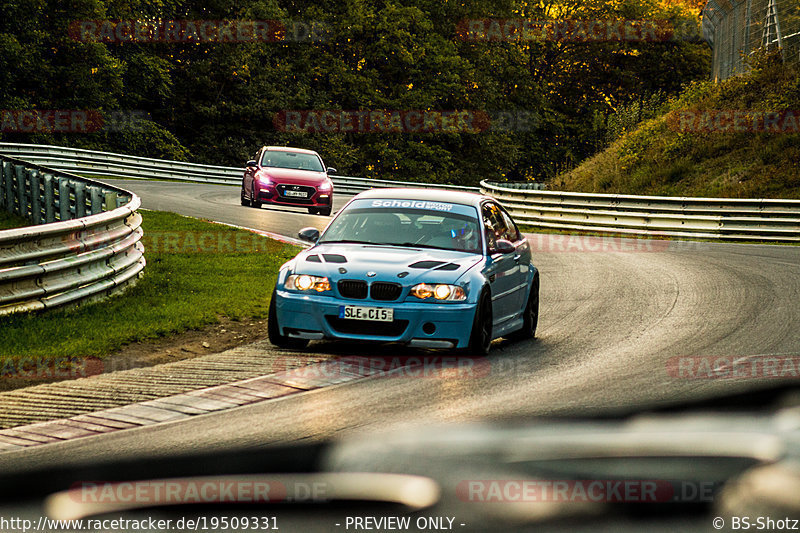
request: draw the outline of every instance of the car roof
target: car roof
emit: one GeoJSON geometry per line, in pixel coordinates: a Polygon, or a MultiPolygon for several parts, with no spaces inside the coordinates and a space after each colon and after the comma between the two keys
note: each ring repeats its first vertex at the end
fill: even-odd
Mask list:
{"type": "Polygon", "coordinates": [[[308,154],[319,155],[316,151],[305,149],[293,147],[281,146],[265,146],[264,149],[271,151],[291,152],[298,153],[304,153],[308,154]]]}
{"type": "Polygon", "coordinates": [[[355,198],[362,199],[396,199],[419,200],[438,202],[442,202],[477,206],[485,199],[491,199],[483,195],[476,193],[437,189],[409,188],[381,188],[377,189],[372,189],[359,193],[355,198]]]}

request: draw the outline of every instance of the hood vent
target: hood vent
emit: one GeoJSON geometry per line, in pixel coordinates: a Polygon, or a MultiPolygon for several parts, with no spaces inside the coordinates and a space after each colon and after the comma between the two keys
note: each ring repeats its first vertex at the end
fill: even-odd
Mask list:
{"type": "Polygon", "coordinates": [[[322,256],[327,263],[345,263],[347,262],[346,258],[342,255],[336,254],[322,254],[322,256]]]}
{"type": "Polygon", "coordinates": [[[460,264],[451,263],[447,263],[442,261],[428,260],[423,261],[419,261],[410,265],[409,264],[409,268],[422,269],[432,269],[446,271],[454,271],[460,268],[460,264]]]}
{"type": "MultiPolygon", "coordinates": [[[[335,263],[339,264],[343,263],[347,263],[347,259],[343,255],[337,254],[322,254],[322,258],[324,258],[324,262],[329,263],[335,263]]],[[[307,256],[305,260],[308,262],[320,263],[323,262],[319,255],[314,254],[307,256]]]]}
{"type": "Polygon", "coordinates": [[[410,265],[409,264],[409,268],[424,269],[429,269],[437,267],[446,264],[441,261],[428,260],[426,261],[419,261],[410,265]]]}

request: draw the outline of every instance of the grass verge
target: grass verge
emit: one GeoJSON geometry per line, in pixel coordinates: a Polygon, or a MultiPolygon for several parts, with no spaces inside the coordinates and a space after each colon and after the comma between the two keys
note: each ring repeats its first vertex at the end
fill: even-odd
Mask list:
{"type": "Polygon", "coordinates": [[[23,218],[13,214],[11,214],[6,211],[0,211],[0,230],[3,230],[17,228],[32,225],[32,223],[23,218]]]}
{"type": "Polygon", "coordinates": [[[223,317],[235,320],[265,318],[278,267],[300,249],[249,232],[165,212],[143,211],[147,265],[144,276],[132,289],[107,301],[71,309],[0,317],[0,372],[22,358],[60,358],[103,357],[129,343],[151,340],[216,323],[223,317]]]}

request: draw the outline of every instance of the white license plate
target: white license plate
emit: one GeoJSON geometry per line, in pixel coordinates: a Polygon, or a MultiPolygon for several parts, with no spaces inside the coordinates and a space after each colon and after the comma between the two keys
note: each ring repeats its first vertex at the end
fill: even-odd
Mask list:
{"type": "Polygon", "coordinates": [[[302,191],[285,191],[283,195],[293,197],[305,198],[307,197],[307,193],[302,191]]]}
{"type": "Polygon", "coordinates": [[[339,318],[358,320],[389,322],[393,322],[393,309],[389,308],[381,308],[354,306],[339,306],[339,318]]]}

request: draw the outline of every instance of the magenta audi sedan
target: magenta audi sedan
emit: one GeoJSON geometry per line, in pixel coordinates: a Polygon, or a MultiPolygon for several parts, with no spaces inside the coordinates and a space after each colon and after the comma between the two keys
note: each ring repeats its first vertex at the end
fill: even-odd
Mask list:
{"type": "Polygon", "coordinates": [[[266,146],[260,149],[256,158],[247,162],[242,182],[241,193],[241,205],[260,208],[262,204],[269,204],[307,208],[310,214],[330,215],[333,203],[333,184],[328,174],[337,172],[332,168],[326,168],[318,152],[299,148],[266,146]]]}

